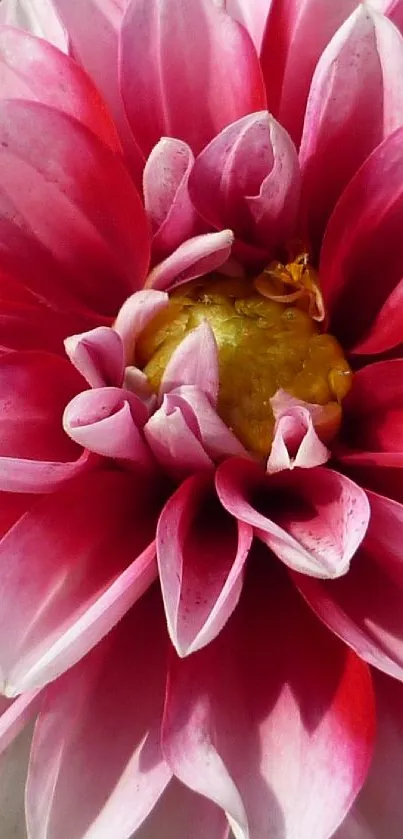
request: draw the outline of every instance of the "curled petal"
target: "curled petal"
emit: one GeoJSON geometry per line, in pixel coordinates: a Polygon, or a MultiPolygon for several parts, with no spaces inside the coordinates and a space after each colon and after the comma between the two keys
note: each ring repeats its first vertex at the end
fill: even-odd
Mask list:
{"type": "Polygon", "coordinates": [[[205,450],[197,435],[197,424],[191,410],[184,414],[183,407],[173,394],[164,395],[161,406],[148,421],[144,427],[144,435],[157,461],[175,478],[182,478],[196,471],[213,469],[213,461],[205,450]]]}
{"type": "Polygon", "coordinates": [[[336,34],[322,55],[314,74],[308,101],[300,152],[300,161],[302,173],[302,208],[303,222],[308,240],[318,245],[327,221],[343,189],[375,147],[387,136],[403,123],[403,94],[398,80],[403,72],[403,37],[386,18],[372,11],[368,5],[361,4],[336,34]]]}
{"type": "Polygon", "coordinates": [[[270,252],[280,242],[287,240],[293,231],[299,196],[299,172],[297,154],[292,142],[280,125],[266,111],[249,115],[226,127],[202,152],[196,160],[189,181],[190,194],[196,209],[208,222],[217,228],[227,227],[233,229],[237,239],[270,252]]]}
{"type": "Polygon", "coordinates": [[[192,238],[180,245],[174,253],[154,268],[148,276],[145,286],[155,289],[171,289],[176,286],[218,269],[226,262],[230,255],[234,239],[234,235],[231,230],[221,230],[223,231],[197,236],[192,238]]]}
{"type": "Polygon", "coordinates": [[[143,175],[143,186],[145,206],[153,230],[152,249],[154,263],[159,262],[185,241],[200,232],[202,222],[196,212],[189,196],[188,181],[194,160],[193,153],[187,144],[173,138],[164,138],[157,143],[147,160],[143,175]]]}
{"type": "Polygon", "coordinates": [[[315,430],[311,414],[305,407],[295,407],[276,420],[272,446],[267,465],[267,472],[271,474],[285,469],[302,468],[311,468],[325,463],[330,458],[330,453],[320,440],[315,430]]]}
{"type": "Polygon", "coordinates": [[[124,368],[123,348],[121,339],[117,332],[107,327],[99,327],[88,332],[68,337],[65,342],[65,349],[72,363],[83,376],[92,388],[107,386],[120,386],[123,380],[124,368]]]}
{"type": "Polygon", "coordinates": [[[187,335],[182,341],[172,355],[163,374],[160,391],[163,394],[181,385],[189,385],[197,388],[208,396],[214,406],[217,400],[219,384],[218,355],[217,346],[213,331],[207,321],[206,321],[187,335]]]}
{"type": "Polygon", "coordinates": [[[248,457],[247,452],[235,435],[221,419],[202,389],[191,386],[183,385],[171,393],[171,397],[182,410],[189,424],[194,430],[198,438],[209,455],[215,460],[220,460],[227,456],[242,455],[248,457]]]}
{"type": "Polygon", "coordinates": [[[248,33],[227,15],[221,6],[206,0],[187,0],[186,4],[178,0],[129,0],[121,29],[121,89],[129,121],[138,144],[146,156],[162,136],[170,136],[186,142],[196,153],[227,124],[249,112],[264,107],[265,98],[258,58],[248,33]],[[197,38],[189,37],[192,32],[197,34],[197,38]]]}
{"type": "Polygon", "coordinates": [[[234,459],[222,464],[218,469],[216,479],[217,492],[225,508],[237,518],[253,526],[258,537],[291,569],[314,577],[333,579],[347,573],[350,561],[365,535],[370,515],[369,505],[365,492],[344,476],[330,470],[318,467],[313,471],[297,470],[291,473],[286,471],[270,476],[264,474],[259,466],[250,461],[234,459]]]}
{"type": "Polygon", "coordinates": [[[115,152],[119,152],[121,148],[115,126],[97,89],[90,78],[75,61],[42,39],[34,38],[22,31],[9,27],[3,27],[0,32],[0,99],[21,99],[41,102],[55,108],[76,118],[89,128],[115,152]]]}
{"type": "Polygon", "coordinates": [[[152,289],[148,290],[142,290],[133,294],[125,301],[118,314],[114,324],[114,328],[120,336],[124,347],[126,364],[132,364],[135,357],[135,345],[138,337],[152,319],[168,305],[169,299],[166,293],[152,289]]]}
{"type": "Polygon", "coordinates": [[[167,503],[160,517],[157,532],[157,552],[161,584],[170,637],[179,655],[184,656],[205,646],[219,633],[237,604],[242,587],[244,566],[252,542],[253,532],[249,526],[237,523],[221,507],[215,495],[211,479],[205,476],[193,476],[185,482],[167,503]]]}
{"type": "Polygon", "coordinates": [[[106,387],[86,391],[76,396],[65,409],[63,420],[63,426],[67,434],[80,445],[102,456],[116,459],[133,467],[140,466],[151,469],[152,459],[140,431],[148,417],[148,412],[144,403],[133,392],[111,387],[106,387]]]}
{"type": "Polygon", "coordinates": [[[0,11],[0,23],[26,31],[54,45],[62,52],[68,53],[68,37],[55,11],[53,0],[2,0],[0,11]]]}

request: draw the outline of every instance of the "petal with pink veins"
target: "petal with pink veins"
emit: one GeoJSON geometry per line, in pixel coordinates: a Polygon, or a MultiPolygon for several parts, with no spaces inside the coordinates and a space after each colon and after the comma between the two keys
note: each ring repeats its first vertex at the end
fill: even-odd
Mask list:
{"type": "MultiPolygon", "coordinates": [[[[402,279],[403,240],[400,234],[403,218],[403,128],[397,130],[375,149],[346,188],[331,217],[326,230],[321,253],[319,271],[325,304],[330,317],[330,330],[337,335],[344,347],[353,346],[367,335],[389,295],[402,279]]],[[[400,312],[396,310],[395,316],[400,323],[400,312]]]]}
{"type": "Polygon", "coordinates": [[[118,36],[127,0],[89,0],[83,5],[82,0],[52,0],[52,4],[69,34],[70,51],[76,61],[83,66],[96,85],[108,106],[118,130],[136,186],[140,190],[144,159],[135,141],[126,116],[119,89],[118,74],[118,36]]]}
{"type": "Polygon", "coordinates": [[[179,782],[176,778],[172,778],[169,784],[145,822],[136,833],[136,839],[208,839],[230,839],[228,823],[222,810],[202,796],[198,795],[179,782]]]}
{"type": "Polygon", "coordinates": [[[15,27],[41,38],[52,44],[65,53],[68,53],[68,36],[55,11],[53,0],[2,0],[0,8],[0,24],[15,27]]]}
{"type": "Polygon", "coordinates": [[[130,296],[123,304],[119,311],[114,324],[114,328],[121,338],[124,348],[126,364],[133,364],[135,357],[135,345],[138,337],[152,319],[168,305],[169,299],[167,294],[153,289],[143,289],[130,296]]]}
{"type": "Polygon", "coordinates": [[[170,779],[171,773],[161,753],[159,736],[165,691],[167,640],[162,610],[159,603],[158,592],[154,590],[143,597],[106,639],[78,665],[47,689],[45,702],[36,726],[32,747],[27,786],[27,818],[29,834],[32,839],[100,839],[109,836],[115,839],[128,839],[152,810],[170,779]],[[144,644],[144,634],[152,637],[152,645],[144,644]]]}
{"type": "Polygon", "coordinates": [[[236,238],[245,243],[263,249],[266,254],[293,234],[299,196],[299,170],[296,150],[287,132],[265,111],[246,116],[225,128],[197,157],[189,179],[189,187],[192,200],[199,214],[216,228],[228,227],[234,231],[236,238]]]}
{"type": "Polygon", "coordinates": [[[324,49],[342,23],[357,8],[357,0],[339,0],[335,3],[330,3],[326,0],[271,0],[261,51],[261,63],[266,84],[268,108],[290,134],[297,147],[300,142],[307,99],[312,77],[318,61],[324,49]]]}
{"type": "Polygon", "coordinates": [[[188,143],[194,153],[198,153],[223,127],[245,114],[265,107],[265,95],[258,57],[248,33],[219,6],[209,0],[187,0],[186,5],[180,0],[129,0],[121,29],[120,50],[121,89],[128,118],[136,140],[146,157],[162,136],[171,136],[188,143]]]}
{"type": "Polygon", "coordinates": [[[193,153],[187,144],[173,138],[163,137],[152,150],[144,168],[143,179],[143,186],[145,209],[150,220],[153,234],[152,244],[153,264],[158,263],[185,241],[195,235],[202,232],[203,223],[193,206],[188,192],[188,181],[194,160],[193,153]]]}
{"type": "Polygon", "coordinates": [[[295,574],[294,579],[303,595],[316,614],[364,660],[394,677],[403,680],[403,621],[400,605],[403,588],[403,554],[402,545],[403,505],[371,492],[367,491],[371,507],[371,517],[367,534],[358,551],[348,575],[342,579],[329,583],[316,581],[295,574]]]}
{"type": "Polygon", "coordinates": [[[176,251],[164,260],[151,271],[146,280],[146,287],[163,290],[170,289],[181,284],[214,271],[221,267],[229,259],[234,239],[234,233],[230,230],[222,230],[218,232],[196,236],[188,240],[178,247],[176,251]]]}
{"type": "Polygon", "coordinates": [[[291,569],[313,577],[334,579],[347,573],[353,556],[364,537],[368,524],[370,512],[366,493],[344,475],[319,467],[308,471],[302,470],[286,471],[271,475],[265,474],[259,465],[249,461],[234,458],[223,463],[218,469],[216,476],[217,492],[224,507],[238,519],[252,525],[257,536],[291,569]]]}
{"type": "Polygon", "coordinates": [[[185,656],[203,647],[216,637],[236,607],[242,590],[244,566],[252,543],[253,532],[250,526],[235,521],[221,506],[217,499],[211,477],[192,476],[182,485],[167,503],[160,517],[157,530],[157,551],[160,579],[170,637],[179,655],[185,656]]]}
{"type": "Polygon", "coordinates": [[[393,25],[384,17],[372,11],[368,5],[362,3],[338,31],[321,56],[314,74],[308,100],[300,151],[300,162],[302,174],[302,224],[307,239],[317,249],[328,219],[344,188],[368,156],[379,143],[403,123],[403,93],[398,81],[403,72],[403,38],[393,25]]]}
{"type": "Polygon", "coordinates": [[[72,309],[77,302],[103,315],[114,315],[126,296],[143,283],[149,260],[149,233],[144,208],[121,158],[109,149],[88,129],[70,116],[40,103],[14,100],[0,102],[0,141],[2,148],[0,163],[0,245],[4,267],[19,277],[19,267],[30,258],[37,261],[31,281],[33,291],[59,307],[72,309]],[[61,271],[66,283],[61,286],[58,275],[61,271]]]}
{"type": "Polygon", "coordinates": [[[120,386],[123,380],[124,372],[124,357],[122,340],[116,331],[107,327],[99,327],[85,333],[69,336],[65,341],[65,350],[71,362],[93,388],[108,386],[120,386]]]}
{"type": "Polygon", "coordinates": [[[90,78],[73,60],[45,41],[31,36],[22,31],[9,27],[5,27],[0,29],[0,99],[21,99],[41,102],[73,116],[89,128],[115,152],[119,152],[121,148],[116,128],[97,89],[90,78]]]}
{"type": "Polygon", "coordinates": [[[54,679],[74,664],[105,636],[156,578],[154,536],[157,511],[148,483],[129,474],[110,470],[94,472],[69,483],[64,489],[39,499],[0,541],[0,584],[3,598],[0,619],[0,671],[3,692],[10,696],[37,688],[54,679]]]}
{"type": "Polygon", "coordinates": [[[370,673],[367,666],[317,622],[298,596],[286,574],[267,554],[261,558],[254,556],[238,608],[216,640],[203,650],[184,659],[173,658],[169,677],[163,733],[163,750],[169,765],[180,780],[224,809],[238,839],[260,839],[268,834],[289,839],[327,839],[339,825],[350,808],[365,779],[371,757],[374,728],[374,712],[370,673]]]}
{"type": "Polygon", "coordinates": [[[162,378],[160,390],[162,395],[181,385],[191,385],[202,391],[210,400],[213,406],[217,402],[219,384],[218,353],[216,341],[212,330],[208,322],[205,321],[188,334],[174,351],[166,367],[162,378]]]}
{"type": "Polygon", "coordinates": [[[160,465],[175,479],[181,479],[194,472],[209,470],[213,469],[213,461],[207,453],[198,436],[198,425],[193,412],[183,400],[179,400],[174,394],[165,394],[161,406],[150,418],[144,427],[144,434],[152,452],[160,465]]]}

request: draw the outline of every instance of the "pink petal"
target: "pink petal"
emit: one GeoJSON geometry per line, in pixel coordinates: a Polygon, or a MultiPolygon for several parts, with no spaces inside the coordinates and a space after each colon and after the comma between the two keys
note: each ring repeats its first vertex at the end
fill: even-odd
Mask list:
{"type": "Polygon", "coordinates": [[[4,705],[9,706],[2,709],[0,717],[0,752],[1,754],[18,735],[29,721],[36,716],[42,704],[43,698],[43,692],[39,690],[29,692],[25,693],[11,702],[4,700],[4,705]]]}
{"type": "Polygon", "coordinates": [[[203,470],[210,470],[213,466],[213,462],[205,450],[197,435],[198,428],[192,411],[184,413],[184,405],[173,395],[169,394],[164,396],[160,408],[153,414],[144,427],[144,435],[155,457],[165,470],[176,479],[181,479],[189,474],[203,470]]]}
{"type": "Polygon", "coordinates": [[[153,540],[156,510],[146,483],[136,481],[130,474],[110,471],[98,471],[76,480],[58,492],[39,500],[15,526],[5,535],[0,544],[0,584],[3,595],[0,616],[0,667],[3,692],[10,696],[34,689],[55,678],[86,654],[112,627],[144,592],[156,576],[153,540]]]}
{"type": "Polygon", "coordinates": [[[403,359],[386,361],[378,362],[361,369],[354,376],[352,389],[343,404],[344,422],[343,446],[338,453],[339,458],[352,464],[367,465],[374,463],[390,467],[403,465],[403,359]]]}
{"type": "Polygon", "coordinates": [[[270,834],[305,839],[329,838],[345,816],[364,781],[370,759],[374,725],[374,714],[370,675],[365,665],[317,622],[299,599],[285,573],[265,555],[260,562],[256,556],[239,607],[217,640],[196,655],[172,662],[166,703],[163,747],[166,757],[176,776],[194,790],[214,801],[225,810],[235,835],[241,839],[259,839],[270,834]]]}
{"type": "Polygon", "coordinates": [[[148,276],[146,284],[149,288],[165,290],[209,273],[221,267],[229,257],[234,238],[232,230],[223,230],[219,232],[201,235],[192,238],[180,245],[174,253],[154,268],[148,276]]]}
{"type": "Polygon", "coordinates": [[[309,95],[300,152],[300,161],[302,173],[302,212],[304,229],[309,241],[318,244],[321,240],[326,223],[342,191],[367,157],[379,143],[403,123],[403,95],[398,80],[403,72],[403,39],[392,24],[385,18],[373,12],[368,6],[360,5],[355,12],[338,31],[322,55],[314,74],[309,95]]]}
{"type": "Polygon", "coordinates": [[[369,518],[369,504],[364,491],[344,476],[330,470],[318,467],[313,471],[297,470],[293,472],[283,472],[270,476],[264,474],[258,465],[246,460],[233,459],[222,464],[217,471],[216,484],[218,495],[224,507],[237,518],[253,526],[258,537],[288,566],[292,569],[314,577],[335,579],[348,571],[351,559],[364,537],[369,518]]]}
{"type": "Polygon", "coordinates": [[[199,388],[183,385],[171,393],[172,403],[180,407],[187,421],[208,454],[215,460],[220,460],[225,457],[239,455],[249,457],[247,452],[230,428],[221,420],[204,391],[199,388]]]}
{"type": "Polygon", "coordinates": [[[322,249],[319,269],[326,306],[331,316],[331,331],[335,332],[345,346],[350,346],[360,340],[373,323],[386,299],[401,280],[402,270],[403,242],[400,233],[403,216],[403,129],[399,129],[390,136],[372,153],[345,190],[328,224],[322,249]],[[382,276],[379,275],[379,265],[382,265],[382,276]]]}
{"type": "Polygon", "coordinates": [[[96,650],[48,689],[45,703],[36,727],[32,748],[27,788],[27,818],[29,834],[34,839],[64,839],[111,836],[115,839],[128,839],[150,812],[169,781],[171,773],[161,754],[159,735],[165,689],[165,663],[167,642],[162,611],[159,607],[158,593],[154,591],[142,599],[96,650]],[[153,643],[150,648],[143,643],[143,632],[152,632],[153,643]]]}
{"type": "Polygon", "coordinates": [[[69,34],[70,49],[74,57],[85,69],[93,80],[110,110],[122,141],[136,185],[140,189],[144,159],[134,139],[126,117],[119,89],[118,76],[118,35],[126,3],[122,0],[86,0],[85,7],[81,0],[51,0],[69,34]]]}
{"type": "Polygon", "coordinates": [[[196,154],[226,125],[245,114],[265,106],[265,97],[257,54],[247,32],[228,16],[220,6],[208,0],[187,0],[186,5],[179,0],[129,0],[121,31],[121,88],[127,114],[135,138],[146,157],[162,136],[170,136],[186,142],[196,154]]]}
{"type": "Polygon", "coordinates": [[[19,28],[48,41],[60,50],[64,52],[68,52],[68,41],[67,34],[60,22],[55,12],[53,0],[2,0],[0,11],[0,23],[19,28]]]}
{"type": "Polygon", "coordinates": [[[157,552],[161,585],[170,637],[179,655],[184,656],[204,647],[220,632],[236,606],[242,589],[244,565],[249,552],[253,536],[252,528],[236,522],[221,507],[216,497],[209,477],[199,475],[189,478],[168,501],[160,516],[157,532],[157,552]]]}
{"type": "Polygon", "coordinates": [[[211,224],[217,228],[227,227],[233,229],[237,239],[262,248],[267,252],[287,240],[293,232],[299,196],[299,171],[296,151],[287,133],[266,111],[249,115],[226,127],[202,152],[196,160],[188,182],[192,200],[198,212],[211,224]]]}
{"type": "Polygon", "coordinates": [[[336,3],[329,3],[325,0],[271,0],[261,52],[261,63],[266,84],[268,103],[268,108],[279,121],[288,130],[297,147],[300,142],[308,92],[315,67],[322,52],[338,28],[357,6],[356,0],[340,0],[336,3]]]}
{"type": "Polygon", "coordinates": [[[203,797],[196,794],[180,783],[176,778],[172,779],[148,818],[136,834],[136,839],[181,839],[187,837],[193,839],[230,839],[228,823],[223,812],[215,805],[203,797]]]}
{"type": "Polygon", "coordinates": [[[330,453],[320,440],[315,430],[311,415],[307,409],[302,407],[294,407],[276,420],[272,446],[266,469],[270,474],[287,469],[292,469],[296,467],[305,468],[311,468],[325,463],[330,458],[330,453]]]}
{"type": "Polygon", "coordinates": [[[233,18],[243,24],[249,33],[258,52],[260,49],[269,8],[269,4],[260,0],[225,0],[225,9],[233,18]]]}
{"type": "Polygon", "coordinates": [[[202,223],[193,206],[188,192],[188,181],[194,160],[193,153],[187,144],[173,138],[163,137],[151,152],[144,169],[143,178],[143,186],[145,206],[153,230],[152,250],[154,263],[159,262],[189,238],[201,232],[202,223]]]}
{"type": "Polygon", "coordinates": [[[353,349],[354,354],[380,354],[394,348],[402,343],[403,329],[403,279],[401,279],[389,295],[376,317],[367,336],[362,339],[353,349]]]}
{"type": "Polygon", "coordinates": [[[120,386],[123,380],[124,368],[123,345],[120,337],[115,330],[105,327],[100,327],[82,334],[69,336],[65,342],[66,352],[72,363],[83,376],[91,387],[120,386]]]}
{"type": "Polygon", "coordinates": [[[5,266],[19,277],[19,270],[30,258],[37,261],[28,282],[35,293],[69,311],[76,301],[102,314],[114,315],[127,294],[143,282],[149,259],[149,237],[144,209],[121,159],[109,149],[91,132],[71,117],[39,103],[14,100],[0,103],[0,141],[3,147],[0,162],[0,242],[5,266]],[[61,273],[66,280],[63,286],[58,279],[61,273]]]}
{"type": "Polygon", "coordinates": [[[163,292],[152,290],[142,290],[130,296],[123,304],[118,314],[114,324],[114,328],[121,338],[124,347],[126,364],[132,364],[135,356],[135,345],[137,338],[150,321],[161,311],[168,305],[169,299],[167,294],[163,292]]]}
{"type": "Polygon", "coordinates": [[[148,472],[153,466],[152,457],[140,431],[148,417],[148,411],[143,402],[133,392],[111,387],[106,387],[81,392],[66,407],[63,417],[63,428],[72,440],[86,448],[104,457],[116,459],[131,468],[145,468],[148,472]]]}
{"type": "Polygon", "coordinates": [[[217,402],[219,383],[218,356],[217,346],[213,331],[206,320],[200,326],[195,329],[184,338],[172,355],[163,374],[160,391],[163,394],[181,385],[192,385],[200,390],[208,396],[214,406],[217,402]]]}
{"type": "Polygon", "coordinates": [[[2,99],[14,98],[41,102],[76,118],[90,129],[114,151],[120,151],[120,145],[116,129],[102,99],[91,79],[73,60],[45,41],[31,36],[22,31],[5,26],[0,32],[0,90],[2,99]]]}
{"type": "Polygon", "coordinates": [[[371,508],[371,516],[367,535],[354,560],[350,573],[342,580],[335,581],[330,585],[296,576],[296,582],[307,601],[322,620],[366,661],[396,678],[403,680],[403,624],[400,605],[403,587],[403,558],[402,543],[403,505],[368,491],[371,508]]]}

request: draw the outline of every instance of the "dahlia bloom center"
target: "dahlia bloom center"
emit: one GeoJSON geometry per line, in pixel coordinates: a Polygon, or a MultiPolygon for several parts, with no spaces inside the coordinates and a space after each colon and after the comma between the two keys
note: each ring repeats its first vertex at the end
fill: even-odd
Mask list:
{"type": "Polygon", "coordinates": [[[158,392],[166,368],[174,352],[188,334],[205,322],[209,324],[217,345],[219,373],[218,414],[249,452],[264,457],[269,455],[274,437],[275,421],[271,400],[278,391],[283,391],[301,401],[326,407],[326,415],[331,417],[330,429],[317,427],[318,435],[328,442],[337,432],[341,416],[340,403],[351,387],[352,374],[339,343],[333,336],[323,331],[317,315],[318,307],[312,302],[316,291],[297,284],[301,273],[297,262],[283,267],[278,263],[253,281],[211,275],[181,286],[170,294],[168,306],[157,314],[142,332],[136,345],[135,364],[143,369],[153,390],[158,392]],[[287,279],[294,288],[289,292],[287,279]]]}

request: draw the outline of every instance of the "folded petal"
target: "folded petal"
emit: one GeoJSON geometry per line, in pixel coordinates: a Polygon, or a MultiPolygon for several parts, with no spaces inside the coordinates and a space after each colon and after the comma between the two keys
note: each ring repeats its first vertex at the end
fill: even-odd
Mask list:
{"type": "Polygon", "coordinates": [[[184,659],[173,659],[168,684],[163,737],[164,753],[176,776],[191,788],[215,802],[224,809],[238,839],[258,839],[269,834],[306,839],[327,839],[342,821],[364,781],[371,755],[374,723],[374,714],[370,675],[367,667],[317,622],[296,594],[284,571],[265,555],[261,561],[255,555],[239,606],[219,637],[205,649],[184,659]]]}
{"type": "Polygon", "coordinates": [[[187,335],[182,341],[172,355],[164,372],[161,383],[161,393],[165,393],[181,385],[191,385],[199,389],[208,396],[213,406],[217,400],[219,384],[218,355],[217,346],[213,331],[206,320],[201,325],[187,335]]]}
{"type": "Polygon", "coordinates": [[[234,455],[249,457],[248,453],[232,431],[218,415],[209,398],[201,388],[183,385],[171,393],[172,403],[180,407],[187,421],[208,454],[216,461],[234,455]]]}
{"type": "Polygon", "coordinates": [[[219,268],[226,262],[230,255],[234,237],[232,230],[222,230],[218,232],[196,236],[188,240],[178,247],[176,251],[153,269],[146,280],[146,287],[163,290],[170,289],[178,285],[209,273],[219,268]]]}
{"type": "Polygon", "coordinates": [[[114,323],[114,328],[121,338],[124,347],[126,364],[133,364],[135,357],[135,345],[138,337],[152,319],[168,305],[169,299],[167,294],[153,289],[144,289],[135,293],[125,300],[120,310],[114,323]]]}
{"type": "Polygon", "coordinates": [[[45,702],[36,727],[32,747],[27,787],[27,818],[29,834],[33,839],[64,839],[112,836],[116,839],[128,839],[150,812],[169,781],[171,773],[161,754],[159,738],[165,688],[165,663],[167,643],[163,616],[157,590],[143,598],[103,642],[79,664],[48,689],[45,702]],[[152,645],[144,645],[144,632],[152,634],[152,645]]]}
{"type": "Polygon", "coordinates": [[[226,127],[197,157],[189,179],[190,194],[197,211],[211,224],[217,228],[227,227],[233,230],[237,239],[262,248],[269,253],[277,246],[282,244],[292,235],[299,198],[299,170],[296,150],[287,132],[265,111],[249,115],[226,127]]]}
{"type": "Polygon", "coordinates": [[[184,401],[179,399],[173,394],[166,394],[159,409],[152,415],[144,427],[144,435],[156,459],[168,473],[176,479],[182,479],[188,475],[201,470],[211,470],[213,466],[213,461],[207,453],[198,436],[198,425],[193,412],[184,401]]]}
{"type": "Polygon", "coordinates": [[[0,612],[0,668],[3,693],[10,695],[36,688],[53,679],[77,661],[103,637],[152,582],[155,577],[155,551],[152,542],[155,524],[156,509],[145,481],[138,482],[129,474],[110,471],[98,471],[70,483],[62,490],[37,501],[3,538],[0,544],[0,584],[3,594],[0,612]]]}
{"type": "Polygon", "coordinates": [[[321,619],[365,660],[394,677],[403,680],[403,623],[400,605],[403,585],[403,552],[401,542],[403,515],[403,505],[371,492],[367,491],[371,509],[371,517],[367,534],[352,564],[351,570],[346,577],[328,584],[296,576],[296,582],[308,602],[321,619]]]}
{"type": "Polygon", "coordinates": [[[196,794],[180,783],[176,778],[172,778],[169,784],[146,821],[136,833],[136,839],[176,839],[188,837],[194,839],[230,839],[228,822],[223,812],[215,805],[202,796],[196,794]]]}
{"type": "Polygon", "coordinates": [[[325,303],[330,316],[330,326],[344,346],[351,346],[363,338],[372,325],[386,299],[401,280],[403,243],[399,233],[403,217],[403,143],[403,129],[399,129],[390,136],[371,154],[345,190],[332,215],[325,234],[319,268],[325,303]]]}
{"type": "Polygon", "coordinates": [[[185,656],[206,645],[219,633],[236,606],[242,589],[244,565],[252,542],[253,532],[250,526],[235,522],[221,506],[216,497],[210,476],[193,476],[186,481],[169,500],[160,516],[157,532],[157,552],[161,585],[170,637],[179,655],[185,656]]]}
{"type": "Polygon", "coordinates": [[[67,34],[55,12],[53,0],[3,0],[0,9],[0,23],[19,28],[47,41],[66,53],[68,52],[68,39],[67,34]]]}
{"type": "Polygon", "coordinates": [[[73,116],[89,128],[114,151],[120,152],[120,145],[116,128],[97,89],[88,75],[69,57],[42,39],[35,38],[20,30],[8,26],[0,29],[0,99],[21,99],[41,102],[73,116]]]}
{"type": "Polygon", "coordinates": [[[185,241],[202,231],[202,222],[195,210],[189,195],[188,181],[194,160],[193,153],[187,144],[173,138],[163,137],[151,152],[144,169],[143,178],[144,199],[146,211],[151,223],[153,235],[152,243],[153,263],[158,263],[185,241]]]}
{"type": "Polygon", "coordinates": [[[338,28],[357,6],[356,0],[340,0],[336,3],[329,4],[326,0],[272,0],[269,7],[265,32],[261,49],[261,63],[266,84],[268,108],[287,130],[297,146],[299,146],[309,88],[316,65],[322,52],[338,28]]]}
{"type": "Polygon", "coordinates": [[[403,93],[398,81],[403,71],[403,38],[393,25],[384,17],[371,10],[369,6],[362,3],[337,32],[321,56],[313,77],[308,100],[300,151],[300,161],[302,173],[302,210],[303,228],[308,240],[316,247],[320,243],[326,223],[342,191],[367,157],[380,142],[403,123],[403,93]]]}
{"type": "Polygon", "coordinates": [[[127,115],[135,137],[145,157],[162,136],[170,136],[186,142],[196,154],[226,125],[247,113],[265,107],[265,96],[257,54],[248,33],[223,10],[222,6],[207,0],[189,0],[185,5],[179,0],[129,0],[121,29],[121,87],[127,115]],[[197,32],[197,38],[191,36],[197,32]]]}
{"type": "Polygon", "coordinates": [[[74,307],[75,299],[100,314],[114,315],[126,296],[143,282],[149,259],[149,233],[144,209],[121,158],[109,149],[88,129],[69,116],[39,103],[14,100],[0,103],[0,140],[2,147],[0,166],[0,247],[4,266],[19,276],[19,267],[30,259],[39,261],[32,273],[32,290],[49,301],[68,309],[74,307]],[[63,286],[57,280],[61,271],[65,279],[63,286]]]}
{"type": "Polygon", "coordinates": [[[224,507],[238,519],[251,525],[260,539],[290,568],[313,577],[334,579],[348,572],[351,559],[364,537],[369,518],[369,504],[364,491],[346,477],[327,469],[285,471],[272,475],[265,475],[258,465],[246,460],[234,459],[224,462],[218,469],[216,477],[217,492],[224,507]]]}
{"type": "Polygon", "coordinates": [[[91,387],[118,386],[122,383],[124,372],[124,357],[122,340],[116,331],[107,327],[99,327],[85,333],[69,336],[65,342],[65,349],[72,363],[83,376],[91,387]]]}
{"type": "Polygon", "coordinates": [[[308,408],[296,405],[282,411],[276,418],[273,441],[267,464],[267,470],[269,475],[284,469],[303,468],[311,468],[325,463],[330,458],[330,453],[319,438],[314,427],[312,416],[308,408]]]}

